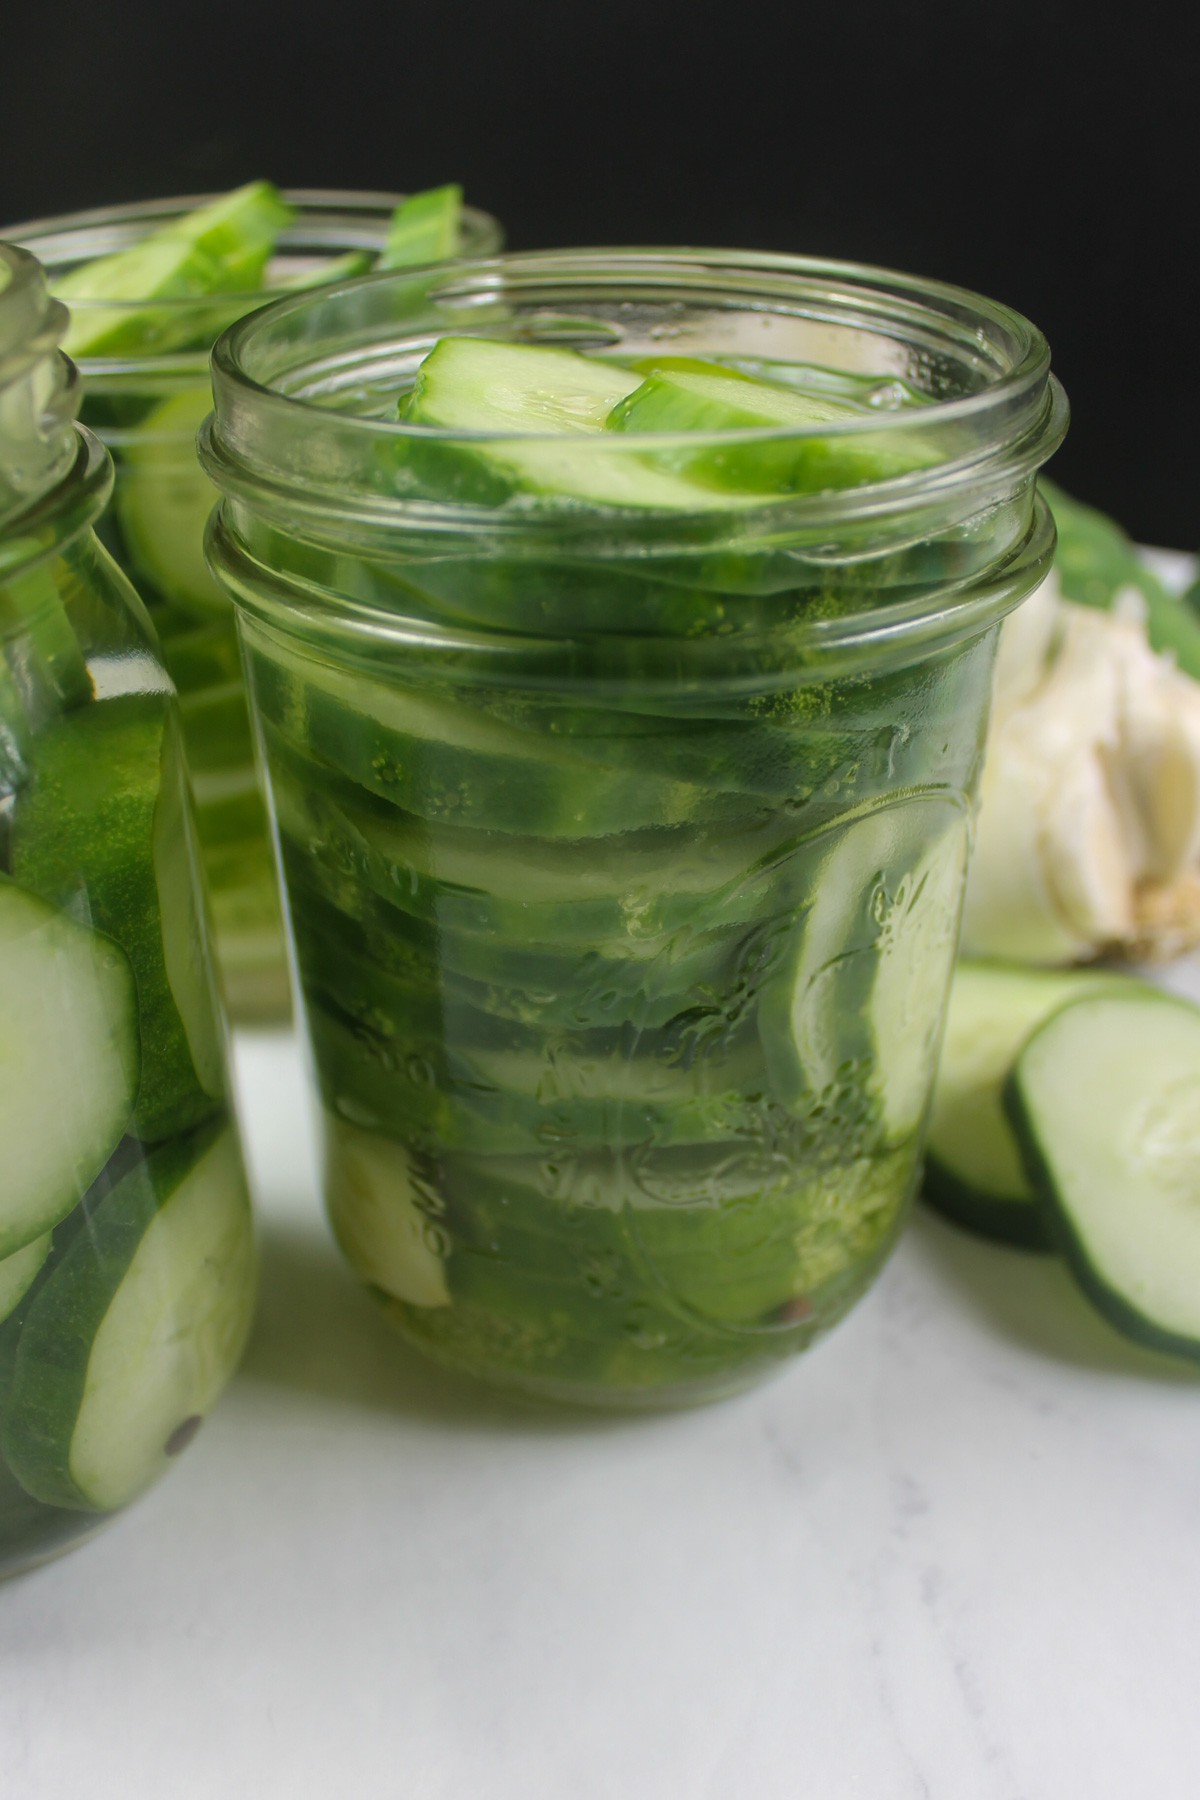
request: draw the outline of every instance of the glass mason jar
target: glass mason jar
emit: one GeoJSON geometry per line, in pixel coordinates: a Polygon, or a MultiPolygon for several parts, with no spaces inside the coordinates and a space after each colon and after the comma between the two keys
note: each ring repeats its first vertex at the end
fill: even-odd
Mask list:
{"type": "Polygon", "coordinates": [[[256,1270],[250,1210],[227,1084],[224,1034],[212,975],[176,703],[142,605],[92,529],[111,492],[112,466],[100,443],[73,425],[76,373],[56,348],[68,321],[33,257],[0,244],[0,1138],[0,1573],[32,1565],[86,1534],[148,1486],[189,1442],[235,1366],[251,1320],[256,1270]]]}
{"type": "Polygon", "coordinates": [[[689,1401],[733,1389],[808,1344],[859,1297],[895,1241],[914,1187],[952,960],[999,623],[1049,569],[1054,527],[1035,493],[1035,471],[1064,435],[1067,410],[1040,333],[1003,305],[877,270],[751,253],[618,251],[513,256],[276,303],[227,331],[214,349],[215,418],[201,431],[201,459],[226,498],[209,525],[210,560],[238,608],[324,1134],[326,1201],[344,1254],[411,1339],[451,1366],[550,1396],[615,1406],[689,1401]],[[861,384],[867,409],[846,424],[652,436],[459,433],[397,422],[397,399],[433,342],[449,333],[644,357],[723,357],[746,372],[814,367],[861,384]],[[720,484],[735,452],[766,468],[858,438],[878,465],[908,469],[858,486],[732,503],[720,484]],[[720,478],[681,507],[677,479],[708,456],[720,478]]]}
{"type": "MultiPolygon", "coordinates": [[[[279,904],[232,616],[226,599],[204,564],[202,531],[215,497],[195,458],[195,432],[210,407],[208,349],[224,325],[264,302],[261,289],[247,294],[123,302],[71,302],[81,325],[96,313],[126,319],[132,347],[122,354],[78,356],[84,391],[80,416],[112,453],[116,474],[114,503],[100,524],[101,536],[149,606],[179,696],[211,906],[219,969],[230,1014],[248,1020],[285,1016],[290,1002],[279,904]]],[[[399,195],[304,191],[285,194],[296,218],[282,233],[267,279],[278,286],[296,278],[315,279],[323,263],[355,251],[378,252],[399,195]]],[[[78,213],[14,227],[3,234],[35,254],[54,278],[87,261],[125,248],[212,196],[193,196],[78,213]]],[[[467,207],[462,222],[463,252],[480,256],[498,248],[503,234],[492,217],[467,207]]]]}

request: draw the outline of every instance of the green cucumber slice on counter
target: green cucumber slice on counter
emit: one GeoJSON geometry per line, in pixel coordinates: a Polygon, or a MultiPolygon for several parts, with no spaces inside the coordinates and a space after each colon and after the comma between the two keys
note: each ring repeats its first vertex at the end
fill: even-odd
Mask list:
{"type": "Polygon", "coordinates": [[[202,926],[198,913],[183,765],[166,695],[146,693],[118,696],[80,708],[38,734],[34,780],[19,798],[13,834],[13,873],[20,882],[56,906],[80,909],[125,951],[136,977],[142,1064],[133,1125],[141,1137],[153,1142],[191,1127],[215,1111],[223,1098],[223,1056],[202,926]]]}
{"type": "Polygon", "coordinates": [[[136,989],[131,965],[118,945],[0,875],[0,1138],[5,1165],[0,1185],[0,1257],[5,1258],[43,1235],[75,1207],[129,1126],[139,1081],[139,1033],[136,989]]]}
{"type": "Polygon", "coordinates": [[[1098,994],[1066,1005],[1039,1028],[1022,1049],[1005,1090],[1005,1104],[1051,1230],[1084,1290],[1120,1331],[1150,1346],[1200,1360],[1200,1008],[1140,985],[1123,994],[1098,994]]]}
{"type": "Polygon", "coordinates": [[[251,1219],[236,1138],[229,1127],[207,1128],[192,1137],[160,1147],[105,1193],[35,1296],[18,1340],[3,1429],[3,1457],[26,1491],[47,1504],[105,1511],[124,1505],[144,1489],[192,1437],[239,1359],[253,1311],[255,1262],[251,1219]]]}
{"type": "Polygon", "coordinates": [[[924,1197],[956,1222],[983,1235],[1028,1248],[1047,1249],[1050,1245],[1038,1199],[1027,1177],[1003,1105],[1003,1086],[1026,1039],[1059,1007],[1087,995],[1126,990],[1129,977],[1088,971],[1047,971],[963,959],[954,973],[926,1146],[924,1197]]]}
{"type": "Polygon", "coordinates": [[[395,210],[390,221],[383,249],[376,265],[380,270],[434,263],[456,256],[459,248],[463,193],[460,184],[447,184],[408,196],[395,210]]]}
{"type": "Polygon", "coordinates": [[[8,1318],[18,1305],[39,1273],[50,1252],[52,1233],[48,1231],[20,1249],[0,1259],[0,1322],[8,1318]]]}
{"type": "Polygon", "coordinates": [[[967,839],[966,822],[957,808],[939,799],[914,799],[869,813],[831,833],[832,841],[776,972],[759,1001],[759,1029],[776,1097],[797,1114],[820,1108],[834,1118],[868,1104],[876,1107],[885,1141],[900,1142],[916,1129],[923,1111],[955,949],[967,839]],[[914,1020],[927,1022],[923,1041],[914,1037],[914,1020]]]}
{"type": "Polygon", "coordinates": [[[205,617],[230,612],[230,602],[207,567],[202,547],[208,515],[220,497],[198,463],[195,448],[196,431],[213,406],[207,383],[171,396],[153,408],[143,421],[135,440],[123,452],[115,496],[117,516],[129,555],[137,571],[164,598],[205,617]]]}

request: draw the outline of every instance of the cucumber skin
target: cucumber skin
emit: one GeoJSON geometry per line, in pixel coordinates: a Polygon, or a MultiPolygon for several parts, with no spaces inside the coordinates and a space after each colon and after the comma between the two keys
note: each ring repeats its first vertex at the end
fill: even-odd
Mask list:
{"type": "MultiPolygon", "coordinates": [[[[1065,1208],[1061,1205],[1052,1172],[1024,1106],[1018,1060],[1004,1085],[1002,1098],[1005,1113],[1017,1141],[1026,1175],[1036,1195],[1047,1241],[1061,1254],[1081,1289],[1105,1318],[1121,1334],[1145,1348],[1200,1363],[1200,1341],[1164,1329],[1135,1308],[1098,1275],[1065,1208]]],[[[1172,1004],[1164,994],[1163,1004],[1172,1004]]]]}
{"type": "Polygon", "coordinates": [[[85,1387],[92,1345],[118,1285],[153,1220],[225,1125],[224,1119],[207,1121],[198,1131],[155,1148],[117,1181],[98,1183],[76,1212],[66,1248],[59,1255],[57,1241],[32,1303],[24,1312],[16,1346],[0,1444],[5,1459],[27,1492],[45,1504],[83,1511],[98,1511],[76,1485],[68,1470],[73,1433],[85,1387]]]}
{"type": "Polygon", "coordinates": [[[155,770],[161,772],[167,712],[163,695],[126,695],[81,707],[38,734],[34,780],[17,807],[13,865],[18,881],[53,904],[67,908],[82,890],[96,927],[117,942],[131,961],[137,986],[143,1066],[133,1120],[138,1135],[151,1142],[166,1139],[214,1114],[223,1102],[207,1093],[200,1082],[166,971],[158,891],[152,853],[153,818],[160,790],[156,781],[150,806],[144,806],[149,789],[113,790],[114,762],[131,764],[137,777],[152,751],[155,770]],[[133,811],[135,831],[144,823],[144,852],[113,861],[104,852],[110,838],[129,837],[129,812],[133,811]],[[68,746],[66,779],[46,784],[47,744],[53,749],[64,737],[68,746]],[[85,760],[73,739],[88,732],[98,739],[92,759],[85,760]],[[156,740],[143,741],[155,716],[162,724],[156,740]],[[82,770],[88,777],[89,791],[82,794],[77,783],[82,770]],[[96,846],[101,846],[100,868],[92,874],[96,846]]]}
{"type": "Polygon", "coordinates": [[[1036,1202],[989,1200],[980,1197],[978,1191],[964,1184],[934,1156],[926,1153],[922,1194],[931,1207],[953,1223],[982,1238],[1035,1252],[1052,1253],[1056,1247],[1047,1227],[1042,1211],[1036,1202]]]}

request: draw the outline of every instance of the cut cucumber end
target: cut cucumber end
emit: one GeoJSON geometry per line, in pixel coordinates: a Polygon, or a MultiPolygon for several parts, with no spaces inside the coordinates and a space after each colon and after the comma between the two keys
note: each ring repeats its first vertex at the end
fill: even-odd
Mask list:
{"type": "Polygon", "coordinates": [[[0,1258],[40,1237],[73,1210],[128,1128],[139,1082],[140,1062],[137,999],[133,970],[118,945],[0,875],[0,1141],[4,1146],[3,1188],[0,1197],[0,1258]]]}
{"type": "Polygon", "coordinates": [[[47,1504],[106,1511],[125,1505],[161,1474],[194,1433],[237,1364],[252,1318],[256,1268],[249,1206],[236,1138],[228,1127],[165,1146],[140,1163],[105,1194],[35,1297],[19,1338],[4,1425],[4,1458],[27,1492],[47,1504]]]}
{"type": "Polygon", "coordinates": [[[1051,1231],[1082,1286],[1117,1329],[1147,1345],[1200,1360],[1200,1008],[1152,990],[1139,988],[1129,993],[1083,997],[1054,1014],[1024,1045],[1005,1090],[1005,1104],[1051,1231]]]}
{"type": "Polygon", "coordinates": [[[1003,1086],[1026,1039],[1057,1008],[1089,994],[1126,991],[1130,978],[1106,972],[1038,970],[1012,964],[965,960],[958,963],[951,985],[945,1033],[933,1097],[927,1145],[925,1193],[930,1202],[954,1220],[984,1235],[1034,1248],[1049,1246],[1047,1229],[1003,1106],[1003,1086]]]}

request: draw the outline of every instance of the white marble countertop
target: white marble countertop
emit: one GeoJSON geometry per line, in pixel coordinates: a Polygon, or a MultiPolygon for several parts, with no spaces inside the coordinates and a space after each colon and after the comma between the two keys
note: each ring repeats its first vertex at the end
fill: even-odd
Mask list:
{"type": "Polygon", "coordinates": [[[1193,1795],[1200,1769],[1200,1376],[1128,1346],[1091,1313],[1057,1262],[984,1245],[921,1212],[875,1290],[830,1338],[769,1385],[702,1411],[629,1421],[562,1417],[489,1400],[415,1359],[342,1269],[318,1211],[298,1056],[286,1036],[242,1036],[237,1057],[264,1235],[263,1311],[243,1370],[193,1448],[164,1483],[93,1543],[0,1589],[0,1793],[11,1800],[685,1800],[1123,1800],[1193,1795]]]}

